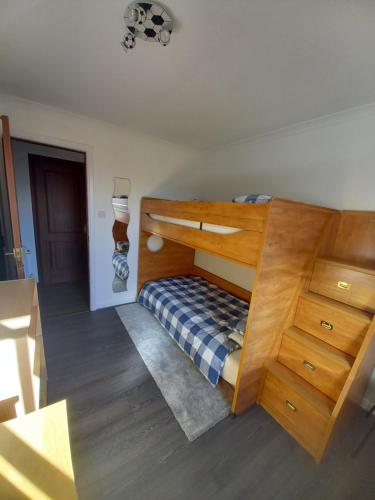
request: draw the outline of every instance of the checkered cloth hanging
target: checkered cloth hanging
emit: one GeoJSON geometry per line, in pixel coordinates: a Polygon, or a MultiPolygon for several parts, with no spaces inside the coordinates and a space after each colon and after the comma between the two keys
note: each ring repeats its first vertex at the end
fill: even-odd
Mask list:
{"type": "Polygon", "coordinates": [[[179,276],[150,282],[144,285],[138,297],[138,302],[150,310],[180,347],[190,358],[210,383],[214,386],[218,383],[226,357],[239,346],[227,337],[229,336],[228,321],[247,314],[249,305],[248,303],[235,297],[213,284],[197,276],[179,276]]]}
{"type": "Polygon", "coordinates": [[[112,258],[112,262],[115,272],[116,276],[123,280],[127,280],[129,273],[129,267],[127,261],[127,255],[116,251],[113,254],[112,258]]]}

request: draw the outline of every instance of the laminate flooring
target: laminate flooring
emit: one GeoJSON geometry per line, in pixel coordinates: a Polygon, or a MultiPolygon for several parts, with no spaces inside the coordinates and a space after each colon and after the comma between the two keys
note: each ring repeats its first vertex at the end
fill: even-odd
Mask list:
{"type": "Polygon", "coordinates": [[[79,497],[84,500],[109,499],[144,500],[208,500],[251,499],[310,500],[375,499],[375,431],[371,432],[375,423],[375,417],[365,418],[364,413],[354,422],[342,440],[331,448],[323,463],[319,465],[260,407],[255,406],[243,415],[234,418],[228,417],[195,441],[189,444],[113,308],[74,314],[56,314],[50,315],[51,301],[42,305],[45,346],[48,372],[48,403],[67,399],[72,455],[79,497]],[[352,454],[364,439],[363,444],[354,459],[352,454]]]}

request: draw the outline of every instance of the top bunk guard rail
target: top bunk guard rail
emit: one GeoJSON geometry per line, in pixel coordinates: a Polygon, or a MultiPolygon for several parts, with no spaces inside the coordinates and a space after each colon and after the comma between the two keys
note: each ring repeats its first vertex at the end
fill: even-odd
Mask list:
{"type": "Polygon", "coordinates": [[[202,250],[217,255],[254,267],[257,263],[262,242],[262,234],[264,230],[267,216],[269,209],[269,205],[239,204],[227,202],[175,201],[150,198],[143,198],[141,206],[141,222],[142,230],[193,248],[202,250]],[[200,226],[192,227],[172,222],[160,220],[152,216],[162,216],[185,221],[196,221],[200,226]],[[215,225],[225,228],[237,228],[237,232],[215,232],[212,226],[215,225]]]}

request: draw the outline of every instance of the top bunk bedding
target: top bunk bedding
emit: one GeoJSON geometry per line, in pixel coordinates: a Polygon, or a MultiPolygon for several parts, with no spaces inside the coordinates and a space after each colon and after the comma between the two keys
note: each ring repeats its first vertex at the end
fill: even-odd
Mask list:
{"type": "Polygon", "coordinates": [[[144,285],[138,297],[138,302],[150,310],[180,347],[190,358],[210,383],[215,386],[218,382],[227,356],[238,346],[228,338],[229,330],[228,323],[248,313],[249,303],[237,298],[215,285],[197,276],[179,276],[149,282],[144,285]]]}

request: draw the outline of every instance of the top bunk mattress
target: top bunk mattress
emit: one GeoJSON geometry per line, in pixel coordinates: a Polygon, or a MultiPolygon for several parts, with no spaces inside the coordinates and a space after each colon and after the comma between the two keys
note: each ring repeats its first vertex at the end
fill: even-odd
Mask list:
{"type": "Polygon", "coordinates": [[[138,302],[151,311],[181,348],[190,358],[210,383],[214,386],[218,383],[226,358],[236,347],[235,343],[227,338],[230,331],[227,324],[232,320],[248,314],[249,303],[237,298],[215,285],[197,276],[178,276],[145,283],[138,297],[138,302]]]}

